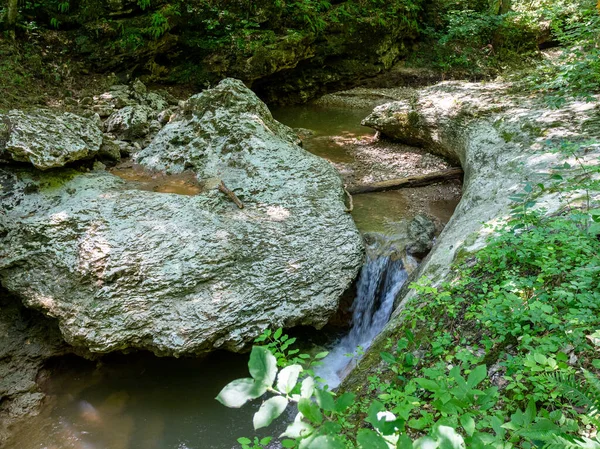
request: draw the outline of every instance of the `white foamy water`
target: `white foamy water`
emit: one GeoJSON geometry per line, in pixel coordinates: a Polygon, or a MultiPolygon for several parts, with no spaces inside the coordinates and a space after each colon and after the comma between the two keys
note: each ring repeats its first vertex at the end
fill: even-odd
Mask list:
{"type": "Polygon", "coordinates": [[[370,346],[373,340],[383,329],[390,317],[395,299],[408,276],[402,261],[391,256],[381,256],[369,255],[366,263],[363,267],[357,283],[357,295],[353,304],[353,314],[351,328],[348,334],[339,340],[323,360],[323,365],[318,368],[315,374],[324,379],[326,384],[332,389],[338,386],[349,371],[356,366],[364,351],[370,346]]]}

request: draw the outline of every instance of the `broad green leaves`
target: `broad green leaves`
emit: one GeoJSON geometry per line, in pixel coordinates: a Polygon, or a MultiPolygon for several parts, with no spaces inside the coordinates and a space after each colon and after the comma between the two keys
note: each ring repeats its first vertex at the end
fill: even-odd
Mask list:
{"type": "Polygon", "coordinates": [[[239,408],[252,399],[256,399],[263,395],[267,390],[266,386],[256,382],[254,379],[246,378],[234,380],[222,389],[216,399],[224,405],[231,408],[239,408]]]}
{"type": "Polygon", "coordinates": [[[251,376],[258,382],[268,387],[272,387],[277,374],[277,362],[274,356],[266,347],[256,346],[252,350],[248,366],[251,376]]]}
{"type": "Polygon", "coordinates": [[[251,352],[249,364],[249,369],[252,379],[248,378],[234,380],[222,389],[216,399],[224,405],[233,408],[238,408],[242,406],[250,400],[259,398],[273,385],[277,373],[276,360],[274,356],[265,348],[255,346],[251,352]]]}
{"type": "Polygon", "coordinates": [[[312,423],[318,425],[322,423],[323,417],[319,406],[310,400],[311,399],[303,398],[298,402],[298,409],[306,419],[312,423]]]}
{"type": "Polygon", "coordinates": [[[296,385],[298,380],[298,377],[303,368],[299,365],[291,365],[282,369],[279,373],[277,380],[277,388],[281,393],[286,394],[290,394],[296,385]]]}
{"type": "Polygon", "coordinates": [[[388,445],[385,441],[380,435],[373,431],[369,429],[359,429],[357,436],[357,440],[360,449],[389,449],[388,445]]]}
{"type": "Polygon", "coordinates": [[[466,447],[463,437],[453,428],[448,426],[438,425],[440,426],[435,426],[431,435],[418,439],[413,445],[413,449],[465,449],[466,447]]]}
{"type": "Polygon", "coordinates": [[[301,390],[301,397],[304,398],[310,398],[313,394],[315,388],[314,379],[311,377],[307,377],[302,381],[301,390]]]}
{"type": "Polygon", "coordinates": [[[280,396],[276,396],[269,399],[262,404],[259,410],[255,414],[253,420],[254,429],[259,429],[268,426],[284,412],[288,404],[288,400],[285,398],[280,396]]]}

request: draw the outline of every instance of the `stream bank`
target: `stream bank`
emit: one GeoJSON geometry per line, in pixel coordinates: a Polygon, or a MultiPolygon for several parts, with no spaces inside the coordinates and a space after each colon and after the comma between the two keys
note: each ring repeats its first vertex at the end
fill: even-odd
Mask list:
{"type": "MultiPolygon", "coordinates": [[[[495,83],[482,84],[474,83],[446,82],[421,90],[413,101],[396,101],[377,107],[363,123],[398,141],[421,146],[436,154],[461,163],[465,173],[463,196],[455,212],[439,237],[435,246],[414,275],[414,280],[438,287],[458,277],[459,264],[471,266],[478,251],[488,244],[488,238],[498,230],[526,204],[544,217],[556,217],[578,208],[585,210],[600,200],[600,195],[594,186],[599,177],[594,169],[588,172],[582,165],[596,167],[600,151],[597,141],[600,136],[600,108],[598,96],[587,102],[571,100],[559,109],[549,109],[542,99],[520,96],[510,91],[510,85],[495,83]],[[574,188],[539,188],[551,184],[556,169],[560,170],[561,187],[575,185],[583,179],[591,183],[590,190],[574,188]]],[[[378,355],[385,350],[387,341],[397,341],[403,338],[407,329],[424,336],[432,331],[427,323],[414,330],[401,312],[406,308],[428,300],[426,295],[421,295],[414,290],[405,289],[398,299],[392,318],[363,359],[360,370],[354,370],[342,385],[343,389],[368,396],[367,378],[372,375],[381,376],[382,381],[391,380],[392,374],[378,355]]],[[[489,377],[502,382],[501,364],[496,364],[501,353],[474,353],[486,361],[489,377]]],[[[413,355],[422,357],[430,339],[416,340],[413,355]]],[[[462,329],[459,322],[454,332],[462,337],[473,330],[462,329]]]]}
{"type": "MultiPolygon", "coordinates": [[[[162,448],[166,442],[190,449],[209,447],[207,441],[213,439],[219,449],[228,441],[233,445],[237,436],[250,433],[249,427],[254,409],[235,411],[224,409],[212,398],[227,381],[221,374],[204,378],[202,373],[209,362],[223,372],[231,372],[231,378],[240,377],[246,370],[247,357],[217,353],[204,361],[159,359],[144,354],[102,358],[99,364],[76,363],[72,358],[53,362],[43,376],[42,389],[47,398],[39,416],[31,419],[8,444],[8,448],[35,449],[51,442],[60,449],[94,443],[100,447],[121,448],[152,447],[148,438],[142,435],[147,425],[155,429],[157,447],[162,448]],[[181,413],[190,415],[178,425],[171,417],[173,404],[182,404],[181,413]],[[197,421],[216,413],[224,427],[215,427],[214,423],[206,427],[197,421]],[[200,377],[207,385],[198,395],[190,395],[189,391],[197,388],[200,377]],[[109,438],[109,430],[117,424],[119,439],[109,438]],[[223,429],[237,429],[240,433],[234,436],[223,429]],[[148,409],[162,409],[150,417],[148,409]],[[131,366],[123,362],[132,357],[131,366]],[[144,380],[135,385],[138,378],[144,380]]],[[[424,213],[432,218],[438,233],[450,216],[460,196],[460,184],[450,184],[355,196],[353,216],[360,231],[378,235],[397,235],[404,225],[400,219],[412,217],[424,213]]],[[[318,112],[308,106],[306,117],[311,117],[311,121],[287,122],[288,125],[314,129],[312,137],[304,139],[304,147],[310,151],[319,152],[319,140],[347,142],[348,133],[360,140],[373,139],[372,132],[358,124],[364,115],[327,107],[318,112]],[[314,124],[330,120],[331,116],[337,117],[328,127],[319,129],[314,124]]],[[[347,156],[349,180],[364,176],[369,165],[355,157],[356,143],[329,145],[330,162],[335,166],[340,151],[347,156]]],[[[413,165],[406,163],[382,174],[372,169],[370,173],[383,179],[420,169],[423,159],[428,160],[424,151],[409,148],[413,165]]],[[[184,188],[186,195],[190,179],[174,177],[166,187],[161,179],[132,179],[128,181],[142,183],[141,190],[158,191],[184,188]]],[[[370,144],[380,145],[376,156],[392,158],[402,154],[401,146],[371,140],[370,144]]],[[[295,108],[290,116],[301,116],[299,110],[295,108]]],[[[275,110],[276,118],[286,122],[275,110]]],[[[436,164],[444,164],[435,158],[436,164]]],[[[132,174],[120,174],[126,178],[132,174]]]]}

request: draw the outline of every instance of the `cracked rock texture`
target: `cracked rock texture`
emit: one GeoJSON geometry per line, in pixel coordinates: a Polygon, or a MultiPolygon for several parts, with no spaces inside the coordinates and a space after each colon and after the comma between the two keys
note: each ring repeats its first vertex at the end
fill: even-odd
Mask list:
{"type": "Polygon", "coordinates": [[[141,166],[177,174],[185,169],[195,171],[205,190],[194,196],[141,191],[133,184],[104,171],[82,172],[66,169],[41,172],[24,168],[5,168],[0,171],[1,197],[4,207],[0,212],[0,279],[3,286],[21,298],[24,304],[57,319],[64,339],[70,344],[98,352],[144,348],[160,355],[201,354],[217,348],[240,351],[267,327],[304,325],[323,326],[338,307],[339,298],[355,277],[363,262],[363,242],[350,216],[346,213],[341,179],[330,164],[298,147],[293,131],[273,120],[266,106],[239,81],[227,79],[213,89],[189,99],[184,117],[165,126],[151,145],[136,155],[141,166]],[[229,198],[214,187],[222,180],[243,201],[244,208],[239,210],[229,198]]]}
{"type": "Polygon", "coordinates": [[[99,151],[103,141],[103,135],[97,124],[92,120],[67,112],[59,112],[42,109],[28,111],[13,110],[4,115],[0,114],[0,158],[20,162],[30,163],[37,168],[43,170],[60,167],[77,160],[89,158],[99,151]]]}
{"type": "Polygon", "coordinates": [[[63,355],[72,352],[62,339],[56,323],[34,311],[25,309],[18,300],[0,288],[0,446],[9,434],[9,426],[18,420],[36,413],[44,395],[39,389],[36,380],[39,371],[49,358],[63,355]]]}

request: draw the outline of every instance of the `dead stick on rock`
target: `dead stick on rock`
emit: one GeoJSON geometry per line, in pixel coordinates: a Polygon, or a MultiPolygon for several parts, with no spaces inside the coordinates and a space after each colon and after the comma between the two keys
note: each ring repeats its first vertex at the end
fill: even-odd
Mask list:
{"type": "Polygon", "coordinates": [[[221,181],[218,187],[219,190],[227,195],[238,207],[238,208],[243,209],[244,207],[243,203],[241,202],[234,192],[226,187],[223,181],[221,181]]]}
{"type": "Polygon", "coordinates": [[[344,191],[347,196],[349,200],[349,207],[345,210],[346,212],[351,213],[352,212],[354,207],[353,203],[353,199],[352,195],[348,192],[347,187],[348,186],[344,185],[344,191]]]}

